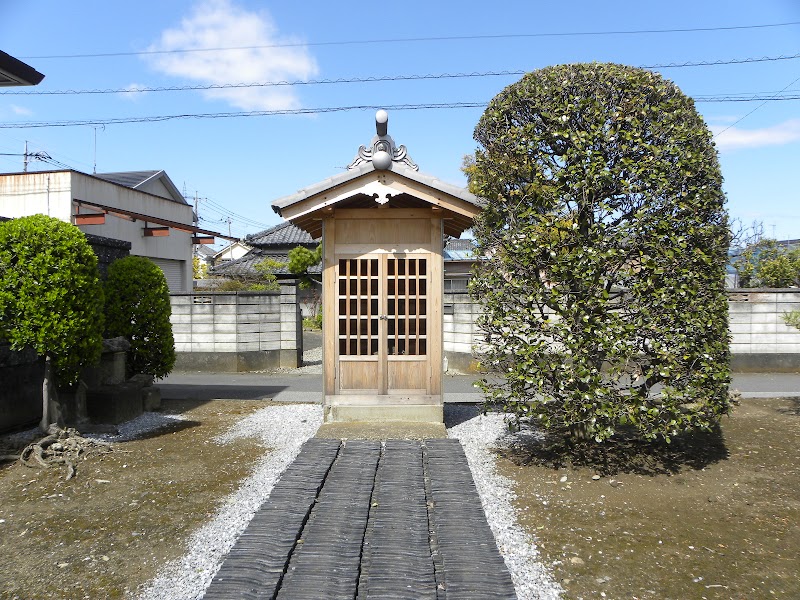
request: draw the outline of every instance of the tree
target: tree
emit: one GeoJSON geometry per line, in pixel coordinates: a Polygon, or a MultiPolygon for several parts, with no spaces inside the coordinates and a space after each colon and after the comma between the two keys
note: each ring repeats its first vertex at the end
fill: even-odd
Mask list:
{"type": "Polygon", "coordinates": [[[322,313],[320,309],[322,297],[322,282],[317,278],[313,277],[309,272],[310,268],[321,263],[322,259],[322,245],[320,244],[312,251],[302,246],[298,246],[291,250],[288,255],[289,260],[287,267],[290,272],[298,276],[299,286],[300,290],[306,290],[311,289],[311,307],[313,315],[310,319],[310,324],[315,327],[321,328],[322,324],[322,313]]]}
{"type": "Polygon", "coordinates": [[[493,98],[473,134],[481,146],[465,167],[471,190],[487,202],[474,227],[480,255],[484,255],[471,284],[472,295],[484,302],[484,316],[478,321],[486,342],[478,349],[485,365],[503,373],[499,380],[481,382],[488,399],[519,416],[530,416],[548,429],[601,442],[611,437],[620,426],[632,427],[647,439],[665,439],[694,428],[710,429],[728,409],[729,363],[727,309],[724,282],[729,237],[720,169],[711,134],[689,100],[674,84],[649,71],[620,65],[595,63],[554,66],[528,74],[493,98]]]}
{"type": "Polygon", "coordinates": [[[32,348],[45,359],[45,379],[43,387],[43,405],[42,430],[52,423],[51,404],[57,401],[55,386],[69,386],[77,383],[81,369],[98,362],[102,348],[103,314],[103,291],[97,267],[97,258],[80,230],[72,225],[44,215],[35,215],[0,223],[0,338],[8,341],[14,349],[32,348]]]}
{"type": "Polygon", "coordinates": [[[171,310],[168,285],[161,269],[146,257],[129,256],[113,262],[109,267],[106,283],[106,332],[109,337],[125,336],[131,344],[127,363],[129,374],[142,373],[158,378],[163,378],[171,371],[176,359],[170,318],[171,310]]]}
{"type": "Polygon", "coordinates": [[[193,279],[206,279],[208,276],[208,265],[197,256],[193,256],[193,279]]]}
{"type": "Polygon", "coordinates": [[[298,246],[289,251],[288,258],[288,269],[291,273],[299,276],[299,285],[301,289],[307,289],[313,285],[321,285],[321,282],[311,277],[308,271],[312,267],[321,263],[322,259],[322,247],[320,243],[314,251],[312,251],[302,246],[298,246]]]}
{"type": "Polygon", "coordinates": [[[800,286],[800,246],[790,247],[779,245],[776,240],[765,238],[748,245],[735,256],[733,264],[739,276],[739,286],[745,288],[761,287],[768,288],[783,288],[800,286]]]}
{"type": "Polygon", "coordinates": [[[218,291],[278,291],[281,287],[274,272],[286,266],[286,264],[268,257],[255,264],[253,272],[240,271],[226,275],[222,278],[218,278],[219,282],[214,289],[218,291]]]}

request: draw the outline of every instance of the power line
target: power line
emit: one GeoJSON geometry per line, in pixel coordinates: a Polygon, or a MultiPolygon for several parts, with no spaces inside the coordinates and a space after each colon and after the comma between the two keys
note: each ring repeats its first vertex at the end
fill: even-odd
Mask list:
{"type": "Polygon", "coordinates": [[[770,98],[765,98],[763,102],[758,106],[722,130],[717,133],[714,137],[715,139],[745,119],[764,106],[768,102],[777,98],[778,94],[782,93],[791,87],[800,80],[800,77],[790,83],[781,90],[774,96],[770,98]]]}
{"type": "Polygon", "coordinates": [[[695,103],[714,103],[737,102],[748,102],[763,101],[764,103],[772,101],[787,101],[800,100],[800,93],[794,92],[787,94],[780,92],[774,95],[756,94],[741,94],[714,96],[693,96],[695,103]]]}
{"type": "Polygon", "coordinates": [[[244,82],[232,84],[199,84],[195,85],[127,88],[76,90],[18,90],[0,91],[0,95],[59,95],[141,93],[152,92],[185,91],[270,87],[362,83],[427,80],[500,76],[518,76],[526,73],[526,71],[517,70],[513,71],[478,72],[472,73],[452,73],[413,75],[375,76],[328,79],[301,81],[303,80],[268,82],[244,82]]]}
{"type": "Polygon", "coordinates": [[[205,206],[221,215],[234,217],[238,220],[243,222],[248,225],[264,228],[268,228],[268,225],[252,219],[243,215],[234,212],[208,198],[204,198],[205,206]]]}
{"type": "Polygon", "coordinates": [[[687,33],[744,30],[774,28],[800,25],[800,21],[753,25],[711,27],[629,30],[558,32],[543,32],[512,34],[496,34],[474,35],[417,37],[405,38],[325,41],[317,42],[291,42],[272,44],[245,46],[164,50],[153,50],[126,52],[87,53],[83,54],[27,56],[20,57],[25,60],[95,58],[186,53],[297,47],[310,47],[356,45],[430,42],[447,41],[515,39],[565,37],[604,36],[627,35],[687,33]]]}
{"type": "Polygon", "coordinates": [[[0,129],[36,128],[45,127],[60,127],[97,124],[110,124],[160,122],[181,119],[209,119],[268,116],[319,114],[337,112],[346,112],[358,110],[377,110],[381,108],[388,110],[415,110],[445,108],[478,108],[487,106],[487,102],[459,102],[453,103],[409,104],[399,105],[367,105],[313,108],[289,109],[239,112],[207,113],[193,113],[140,117],[127,117],[104,119],[94,119],[42,122],[12,123],[0,123],[0,129]]]}
{"type": "MultiPolygon", "coordinates": [[[[234,112],[208,113],[192,113],[136,117],[125,117],[102,119],[90,119],[55,121],[0,123],[0,129],[13,129],[99,125],[138,123],[151,123],[187,119],[211,119],[257,117],[289,115],[306,115],[383,109],[392,111],[473,108],[486,108],[488,101],[480,102],[463,102],[379,105],[361,105],[330,107],[234,112]]],[[[736,96],[711,96],[696,98],[697,103],[720,102],[736,102],[800,100],[800,92],[784,95],[760,96],[756,95],[748,97],[736,96]]]]}
{"type": "MultiPolygon", "coordinates": [[[[25,90],[15,89],[0,91],[0,95],[44,96],[49,95],[130,94],[140,93],[229,89],[323,85],[407,81],[494,77],[501,76],[520,76],[526,74],[526,70],[505,70],[497,71],[462,73],[419,74],[375,76],[307,80],[254,82],[245,82],[226,84],[198,84],[194,85],[122,88],[70,90],[25,90]]],[[[792,60],[800,58],[800,53],[791,55],[770,56],[700,61],[689,61],[681,63],[667,63],[639,66],[645,69],[656,69],[716,66],[792,60]]]]}

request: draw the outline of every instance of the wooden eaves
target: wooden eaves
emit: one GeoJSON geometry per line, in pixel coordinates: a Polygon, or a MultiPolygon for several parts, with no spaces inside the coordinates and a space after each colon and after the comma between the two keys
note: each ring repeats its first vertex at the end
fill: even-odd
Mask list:
{"type": "Polygon", "coordinates": [[[181,231],[209,236],[217,237],[231,241],[239,241],[239,238],[229,236],[216,232],[200,228],[196,226],[131,211],[75,198],[73,200],[79,208],[83,206],[91,208],[105,214],[110,214],[125,217],[134,221],[138,220],[148,224],[150,223],[167,227],[181,231]]]}
{"type": "Polygon", "coordinates": [[[386,170],[377,170],[369,163],[313,185],[295,194],[276,200],[272,205],[274,211],[314,237],[320,237],[322,230],[322,219],[333,214],[334,210],[345,208],[356,208],[377,207],[376,198],[388,194],[390,198],[383,206],[397,208],[427,208],[442,212],[445,233],[456,238],[472,225],[474,217],[481,211],[481,201],[465,190],[397,164],[386,170]]]}

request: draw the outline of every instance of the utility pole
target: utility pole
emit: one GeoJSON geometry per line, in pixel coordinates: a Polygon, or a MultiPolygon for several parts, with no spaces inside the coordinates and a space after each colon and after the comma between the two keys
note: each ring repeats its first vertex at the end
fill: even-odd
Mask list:
{"type": "Polygon", "coordinates": [[[231,217],[228,217],[227,220],[228,225],[228,229],[229,237],[232,237],[231,232],[231,225],[232,221],[231,217]]]}
{"type": "Polygon", "coordinates": [[[27,173],[28,171],[28,143],[26,139],[25,144],[24,157],[23,166],[24,164],[23,172],[27,173]]]}

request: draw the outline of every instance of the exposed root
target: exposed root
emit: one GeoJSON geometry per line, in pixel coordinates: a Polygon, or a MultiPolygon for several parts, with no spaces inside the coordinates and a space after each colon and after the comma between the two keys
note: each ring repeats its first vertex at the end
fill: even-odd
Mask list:
{"type": "Polygon", "coordinates": [[[55,425],[50,425],[47,436],[29,445],[23,449],[18,460],[27,467],[41,467],[62,466],[66,467],[66,481],[76,476],[79,460],[90,454],[99,454],[111,452],[112,448],[109,443],[82,437],[78,431],[72,428],[62,429],[55,425]]]}

